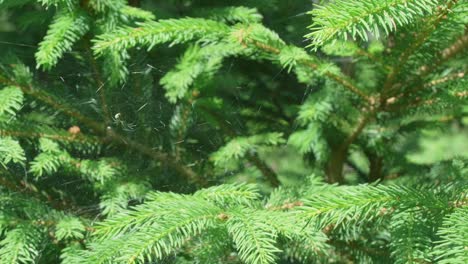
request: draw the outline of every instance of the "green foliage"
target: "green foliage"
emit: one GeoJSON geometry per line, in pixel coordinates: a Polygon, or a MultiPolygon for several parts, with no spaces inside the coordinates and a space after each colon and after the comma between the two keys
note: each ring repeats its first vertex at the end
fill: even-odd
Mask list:
{"type": "Polygon", "coordinates": [[[55,235],[58,240],[71,239],[83,239],[84,237],[85,226],[83,224],[79,219],[71,217],[67,217],[62,219],[58,223],[57,222],[55,235]]]}
{"type": "Polygon", "coordinates": [[[225,228],[239,252],[241,260],[247,263],[271,263],[277,258],[275,254],[281,251],[274,245],[278,235],[282,235],[289,240],[301,241],[310,239],[315,250],[322,250],[326,249],[324,237],[317,233],[302,232],[300,225],[288,212],[271,212],[254,210],[257,206],[252,203],[254,198],[258,198],[258,194],[252,186],[240,185],[222,185],[215,187],[201,190],[192,196],[160,193],[148,194],[148,202],[129,211],[124,211],[102,223],[95,231],[96,241],[104,242],[90,244],[93,252],[83,253],[83,259],[91,263],[104,263],[109,260],[141,263],[145,261],[156,261],[171,253],[190,241],[190,237],[195,237],[211,229],[219,233],[219,228],[225,228]],[[119,247],[119,253],[115,252],[111,255],[106,254],[110,245],[119,247]],[[278,219],[279,224],[270,224],[274,219],[278,219]]]}
{"type": "Polygon", "coordinates": [[[245,24],[252,23],[256,23],[262,21],[262,15],[258,12],[256,8],[249,8],[241,6],[236,7],[212,8],[207,10],[203,10],[199,12],[201,16],[207,17],[211,19],[223,22],[231,22],[236,23],[234,22],[247,23],[245,24]]]}
{"type": "Polygon", "coordinates": [[[110,0],[90,0],[89,2],[89,6],[94,10],[98,12],[104,12],[110,10],[118,10],[124,6],[125,5],[125,1],[121,0],[112,1],[110,0]]]}
{"type": "Polygon", "coordinates": [[[254,212],[234,212],[227,223],[228,232],[229,232],[238,251],[241,259],[246,263],[274,263],[276,258],[274,254],[280,251],[274,244],[276,233],[273,227],[265,223],[260,222],[254,212]]]}
{"type": "Polygon", "coordinates": [[[227,27],[223,24],[208,20],[195,18],[186,18],[184,19],[178,19],[160,20],[157,22],[147,22],[143,24],[137,24],[141,27],[135,28],[120,28],[114,32],[102,35],[95,41],[94,50],[97,55],[101,54],[106,50],[125,50],[140,45],[147,46],[149,50],[157,44],[166,43],[173,45],[186,42],[195,39],[200,39],[204,41],[209,41],[214,39],[226,32],[227,27]]]}
{"type": "Polygon", "coordinates": [[[23,164],[27,160],[26,159],[24,151],[20,145],[19,142],[9,137],[3,137],[1,138],[0,139],[0,164],[4,166],[8,165],[10,162],[23,164]]]}
{"type": "Polygon", "coordinates": [[[246,155],[251,152],[256,152],[259,147],[264,146],[274,146],[280,144],[284,142],[284,140],[281,133],[269,133],[265,134],[257,135],[249,137],[239,137],[235,138],[228,143],[223,147],[213,154],[211,158],[216,166],[221,166],[233,160],[238,160],[242,158],[246,155]]]}
{"type": "Polygon", "coordinates": [[[467,207],[462,204],[455,204],[461,208],[455,208],[454,212],[446,216],[442,225],[437,234],[442,238],[435,247],[435,251],[433,253],[439,263],[464,263],[468,258],[466,251],[466,246],[468,243],[466,235],[468,227],[466,223],[467,213],[467,207]]]}
{"type": "Polygon", "coordinates": [[[366,41],[369,39],[368,33],[374,34],[378,39],[383,29],[387,35],[398,28],[412,23],[415,19],[428,13],[432,13],[437,4],[436,0],[425,0],[421,1],[413,0],[368,0],[356,2],[352,2],[340,0],[326,5],[316,6],[311,13],[314,18],[314,22],[310,27],[313,32],[305,36],[312,40],[311,46],[320,46],[336,38],[347,39],[349,34],[352,39],[360,38],[366,41]]]}
{"type": "Polygon", "coordinates": [[[47,7],[56,6],[54,7],[60,6],[64,6],[68,8],[72,8],[74,6],[75,2],[76,1],[70,0],[38,0],[36,1],[47,7]]]}
{"type": "Polygon", "coordinates": [[[207,57],[205,51],[208,48],[201,48],[197,46],[193,46],[187,50],[177,65],[175,69],[167,73],[160,81],[161,85],[166,89],[166,96],[168,100],[174,103],[185,96],[189,87],[193,85],[196,80],[204,74],[214,73],[220,66],[221,58],[217,56],[207,57]]]}
{"type": "Polygon", "coordinates": [[[468,176],[467,145],[467,1],[443,0],[417,0],[313,1],[238,1],[234,7],[229,1],[72,0],[0,0],[0,263],[168,263],[287,264],[298,263],[468,263],[467,188],[468,176]]]}
{"type": "Polygon", "coordinates": [[[68,155],[60,150],[58,145],[56,142],[46,139],[40,138],[40,148],[42,152],[31,161],[31,165],[30,170],[36,177],[40,177],[46,174],[51,174],[58,171],[59,167],[69,159],[68,155]]]}
{"type": "Polygon", "coordinates": [[[196,192],[194,195],[203,199],[213,202],[217,204],[228,205],[234,205],[238,204],[251,205],[260,198],[259,191],[255,185],[247,184],[239,184],[235,185],[221,185],[209,188],[210,189],[202,189],[196,192]]]}
{"type": "Polygon", "coordinates": [[[141,9],[125,5],[120,11],[122,14],[126,16],[144,20],[153,20],[156,18],[154,14],[141,9]]]}
{"type": "Polygon", "coordinates": [[[308,128],[309,129],[297,131],[291,134],[288,140],[288,144],[294,147],[300,154],[314,153],[318,161],[325,161],[329,153],[328,145],[323,139],[323,130],[320,123],[311,123],[308,128]]]}
{"type": "Polygon", "coordinates": [[[17,111],[21,109],[23,100],[23,95],[22,91],[18,88],[13,86],[9,86],[0,90],[0,117],[6,116],[7,114],[11,116],[14,116],[17,111]]]}
{"type": "Polygon", "coordinates": [[[2,261],[1,263],[35,263],[37,260],[40,253],[40,249],[39,247],[41,240],[41,234],[38,229],[29,225],[18,225],[16,228],[8,232],[5,237],[1,242],[0,257],[2,261]]]}
{"type": "Polygon", "coordinates": [[[49,69],[56,65],[58,61],[65,53],[70,51],[74,43],[78,40],[88,31],[89,27],[88,23],[89,23],[88,19],[83,13],[61,12],[56,14],[53,22],[50,26],[46,36],[45,36],[43,41],[39,45],[39,49],[36,54],[37,67],[42,67],[45,69],[49,69]]]}

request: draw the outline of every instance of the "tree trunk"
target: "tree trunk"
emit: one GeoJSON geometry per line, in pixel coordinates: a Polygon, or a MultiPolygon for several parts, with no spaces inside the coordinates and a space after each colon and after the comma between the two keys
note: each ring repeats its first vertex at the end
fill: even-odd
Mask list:
{"type": "Polygon", "coordinates": [[[374,154],[369,154],[367,155],[370,163],[370,169],[368,179],[369,182],[374,182],[383,178],[382,175],[383,162],[383,158],[378,156],[374,154]]]}
{"type": "Polygon", "coordinates": [[[328,163],[326,170],[329,183],[340,183],[340,184],[344,182],[344,178],[342,174],[343,169],[347,156],[348,151],[350,146],[357,138],[374,115],[376,110],[372,110],[372,111],[362,117],[353,133],[345,140],[343,142],[339,147],[333,150],[331,154],[331,158],[328,163]]]}
{"type": "Polygon", "coordinates": [[[330,183],[338,183],[340,184],[344,182],[344,178],[342,173],[347,154],[347,149],[344,150],[340,148],[336,151],[332,151],[331,158],[328,163],[326,168],[327,180],[330,183]]]}

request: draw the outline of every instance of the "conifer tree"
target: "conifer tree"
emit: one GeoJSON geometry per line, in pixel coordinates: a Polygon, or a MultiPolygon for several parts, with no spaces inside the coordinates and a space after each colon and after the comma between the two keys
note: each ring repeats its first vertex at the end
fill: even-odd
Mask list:
{"type": "Polygon", "coordinates": [[[0,239],[0,263],[90,263],[239,263],[256,264],[279,263],[468,263],[468,129],[468,80],[465,74],[468,58],[468,1],[458,0],[297,0],[293,1],[249,0],[227,1],[195,0],[179,1],[119,0],[0,0],[0,239]]]}

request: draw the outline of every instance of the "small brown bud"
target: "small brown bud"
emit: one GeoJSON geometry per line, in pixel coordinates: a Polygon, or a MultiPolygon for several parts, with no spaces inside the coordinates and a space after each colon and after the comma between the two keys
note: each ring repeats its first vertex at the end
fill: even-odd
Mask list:
{"type": "Polygon", "coordinates": [[[395,97],[390,97],[392,98],[388,98],[386,102],[387,104],[391,104],[395,103],[396,99],[395,97]]]}
{"type": "Polygon", "coordinates": [[[80,129],[78,126],[73,126],[69,128],[68,131],[70,134],[75,135],[79,134],[81,130],[80,129]]]}
{"type": "Polygon", "coordinates": [[[427,65],[424,65],[420,67],[420,71],[423,72],[429,71],[427,70],[429,69],[427,65]]]}
{"type": "Polygon", "coordinates": [[[379,214],[380,215],[382,216],[388,213],[388,209],[384,207],[380,209],[379,214]]]}
{"type": "Polygon", "coordinates": [[[322,230],[325,234],[326,234],[332,231],[335,226],[333,225],[335,224],[331,224],[327,226],[322,230]]]}
{"type": "Polygon", "coordinates": [[[223,221],[227,220],[229,217],[228,215],[224,213],[220,213],[217,217],[219,219],[223,221]]]}

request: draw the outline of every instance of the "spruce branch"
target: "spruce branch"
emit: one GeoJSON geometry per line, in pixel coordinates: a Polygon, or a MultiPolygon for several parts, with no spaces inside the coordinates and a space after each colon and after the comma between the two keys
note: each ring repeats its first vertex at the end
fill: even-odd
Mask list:
{"type": "Polygon", "coordinates": [[[6,78],[0,75],[0,82],[9,85],[13,85],[20,88],[26,94],[30,95],[43,102],[49,105],[55,109],[62,112],[66,115],[76,119],[95,131],[104,139],[109,139],[118,144],[135,150],[157,161],[162,162],[162,164],[166,164],[173,168],[188,180],[196,182],[202,185],[206,185],[206,180],[198,175],[189,168],[175,160],[175,158],[165,153],[157,151],[133,140],[127,138],[111,130],[107,130],[103,125],[81,114],[77,111],[63,104],[58,103],[59,101],[47,94],[42,90],[35,89],[31,86],[22,85],[6,78]]]}
{"type": "Polygon", "coordinates": [[[142,20],[147,21],[154,20],[156,19],[155,15],[151,12],[146,11],[140,8],[137,8],[139,4],[135,5],[135,4],[128,3],[130,4],[130,6],[126,5],[122,8],[119,10],[123,15],[142,20]]]}
{"type": "MultiPolygon", "coordinates": [[[[425,99],[420,97],[419,96],[405,102],[399,104],[397,103],[407,98],[411,94],[416,94],[426,89],[459,79],[462,79],[466,77],[466,72],[460,72],[448,75],[439,79],[432,80],[428,82],[424,82],[401,93],[395,96],[388,99],[387,100],[385,107],[382,111],[395,112],[404,111],[410,109],[416,108],[420,106],[427,105],[431,105],[439,101],[441,101],[440,98],[429,99],[425,99]]],[[[455,92],[453,95],[454,97],[462,99],[466,97],[466,93],[462,92],[455,92]]]]}
{"type": "MultiPolygon", "coordinates": [[[[464,78],[466,74],[465,72],[460,72],[452,74],[451,74],[439,79],[431,80],[431,81],[424,84],[423,87],[425,88],[429,88],[435,86],[451,81],[455,80],[459,78],[464,78]]],[[[412,92],[416,92],[419,90],[414,88],[412,92]]]]}
{"type": "Polygon", "coordinates": [[[136,211],[123,212],[104,222],[96,228],[94,234],[102,243],[93,242],[89,246],[94,250],[86,252],[86,263],[106,263],[113,260],[128,263],[143,263],[147,261],[160,260],[184,244],[190,239],[205,230],[214,227],[220,223],[219,215],[223,212],[221,208],[199,198],[175,194],[154,193],[150,199],[154,199],[148,203],[135,207],[136,211]],[[109,255],[109,246],[117,247],[118,253],[114,251],[109,255]],[[102,239],[109,236],[114,236],[114,239],[102,239]]]}
{"type": "Polygon", "coordinates": [[[20,89],[19,89],[15,86],[11,86],[3,88],[0,91],[0,116],[7,114],[10,116],[15,116],[15,113],[21,109],[23,101],[23,94],[20,89]]]}
{"type": "Polygon", "coordinates": [[[276,237],[276,233],[272,227],[255,219],[257,216],[252,212],[235,211],[230,213],[230,216],[227,222],[227,228],[229,233],[232,237],[240,256],[241,260],[249,264],[265,264],[274,263],[277,258],[275,254],[280,251],[274,244],[274,240],[276,237]]]}
{"type": "Polygon", "coordinates": [[[395,73],[399,73],[403,66],[414,52],[422,45],[445,19],[448,12],[451,12],[451,9],[458,0],[448,0],[444,5],[440,6],[435,14],[427,19],[426,24],[422,30],[416,35],[415,40],[408,48],[404,50],[399,57],[398,62],[397,62],[400,67],[395,68],[395,73]]]}
{"type": "Polygon", "coordinates": [[[439,66],[463,51],[468,48],[468,32],[466,31],[465,30],[465,34],[460,37],[449,47],[448,47],[439,53],[435,62],[430,65],[425,65],[421,67],[420,74],[422,76],[426,76],[432,72],[439,66]]]}
{"type": "Polygon", "coordinates": [[[391,90],[394,88],[396,79],[403,69],[409,59],[417,50],[428,39],[431,34],[444,19],[445,19],[446,15],[457,1],[458,0],[449,0],[446,5],[442,7],[432,16],[428,19],[426,24],[422,30],[418,32],[415,38],[415,41],[411,43],[409,47],[404,50],[400,55],[397,61],[397,65],[392,66],[392,68],[388,74],[386,80],[380,93],[380,103],[381,107],[385,107],[387,100],[390,96],[391,90]]]}
{"type": "Polygon", "coordinates": [[[19,142],[9,137],[1,137],[0,140],[0,165],[5,166],[9,164],[10,163],[14,163],[19,164],[24,166],[26,160],[25,153],[23,149],[20,145],[19,142]]]}
{"type": "Polygon", "coordinates": [[[68,8],[66,9],[72,10],[76,4],[75,1],[71,0],[36,0],[36,1],[41,3],[43,6],[50,7],[59,7],[64,6],[68,8]]]}
{"type": "Polygon", "coordinates": [[[263,18],[256,8],[250,8],[242,6],[230,6],[226,7],[205,9],[196,10],[195,13],[197,16],[206,17],[210,19],[226,23],[242,23],[247,24],[260,22],[263,18]]]}
{"type": "MultiPolygon", "coordinates": [[[[141,25],[137,28],[122,28],[113,33],[99,36],[95,41],[94,50],[96,55],[103,55],[106,50],[119,50],[123,51],[138,46],[147,46],[149,50],[155,45],[169,42],[171,45],[185,42],[196,39],[203,42],[209,42],[218,41],[229,34],[233,39],[238,41],[243,46],[247,47],[251,46],[270,54],[279,55],[282,49],[287,47],[281,39],[269,30],[257,24],[249,25],[246,29],[244,25],[235,26],[233,31],[225,24],[209,20],[189,18],[174,20],[162,20],[155,22],[147,22],[141,25]]],[[[370,98],[366,94],[356,87],[348,80],[344,77],[329,71],[325,70],[324,75],[339,83],[354,94],[369,102],[370,98]]],[[[300,63],[317,70],[320,66],[313,62],[313,58],[307,55],[307,58],[300,63]]]]}
{"type": "MultiPolygon", "coordinates": [[[[460,37],[449,47],[440,52],[439,53],[435,62],[429,66],[425,65],[420,68],[419,75],[420,78],[427,76],[433,72],[439,66],[445,62],[459,53],[464,51],[468,46],[468,35],[465,31],[465,34],[460,37]]],[[[461,72],[451,76],[445,77],[439,80],[435,80],[428,83],[422,83],[414,87],[392,97],[393,98],[391,103],[394,104],[396,100],[406,97],[410,94],[413,94],[425,88],[426,87],[430,87],[437,84],[455,79],[456,78],[463,78],[465,73],[461,72]]],[[[388,96],[394,95],[393,94],[399,91],[395,91],[388,96]]]]}
{"type": "Polygon", "coordinates": [[[436,194],[432,192],[426,192],[425,190],[396,185],[379,185],[375,186],[369,185],[359,185],[357,186],[340,186],[322,193],[313,194],[313,195],[304,200],[304,205],[301,209],[301,215],[307,219],[309,224],[314,223],[317,227],[323,228],[332,224],[335,228],[339,225],[344,225],[349,228],[353,223],[365,221],[371,221],[382,216],[381,208],[391,208],[399,205],[401,210],[410,210],[416,207],[425,207],[431,209],[447,209],[445,194],[436,194]]]}
{"type": "Polygon", "coordinates": [[[158,44],[165,43],[175,44],[182,43],[195,39],[199,39],[207,41],[218,39],[227,33],[228,28],[225,24],[209,20],[193,18],[185,18],[181,19],[176,19],[160,20],[156,22],[151,22],[139,23],[139,28],[121,28],[112,33],[103,34],[96,39],[93,49],[96,55],[102,55],[105,50],[125,50],[140,45],[148,46],[148,50],[158,44]]]}
{"type": "Polygon", "coordinates": [[[18,225],[16,228],[6,233],[5,237],[0,243],[0,260],[8,260],[8,263],[33,263],[38,261],[40,250],[40,245],[43,239],[43,235],[39,228],[29,225],[18,225]]]}
{"type": "Polygon", "coordinates": [[[312,41],[310,45],[316,48],[338,37],[346,40],[350,36],[355,40],[357,36],[367,41],[369,32],[379,38],[382,27],[386,34],[396,30],[397,26],[401,27],[409,24],[417,18],[432,12],[432,9],[437,5],[437,1],[433,0],[401,0],[379,1],[367,0],[356,2],[351,2],[344,0],[339,0],[328,4],[316,6],[310,13],[314,18],[314,22],[310,27],[312,32],[305,36],[312,41]]]}
{"type": "Polygon", "coordinates": [[[195,196],[211,202],[225,206],[236,205],[243,205],[248,207],[252,207],[261,197],[257,185],[252,184],[239,183],[241,184],[225,184],[202,189],[193,194],[195,196]]]}
{"type": "MultiPolygon", "coordinates": [[[[172,251],[168,244],[170,243],[172,247],[179,247],[188,239],[200,233],[209,227],[214,226],[218,218],[219,212],[213,210],[207,212],[199,211],[188,217],[179,220],[176,215],[173,219],[165,219],[164,226],[151,228],[149,233],[143,233],[141,237],[132,237],[139,240],[132,241],[132,240],[126,242],[136,243],[130,246],[124,254],[129,254],[129,258],[126,257],[128,263],[140,263],[145,259],[151,260],[153,257],[149,254],[156,253],[155,258],[162,258],[163,254],[166,255],[172,251]],[[147,243],[142,246],[139,246],[140,241],[144,241],[147,243]],[[183,235],[176,236],[175,232],[183,233],[183,235]],[[157,234],[156,236],[152,234],[157,234]]],[[[201,205],[197,204],[198,208],[201,205]]]]}
{"type": "Polygon", "coordinates": [[[66,11],[57,13],[52,24],[50,26],[46,36],[45,36],[43,41],[39,45],[39,49],[35,54],[37,62],[37,68],[42,67],[47,70],[50,69],[57,64],[58,60],[63,56],[65,52],[69,52],[72,48],[72,45],[84,35],[89,29],[89,18],[84,14],[80,12],[72,12],[66,11]]]}
{"type": "Polygon", "coordinates": [[[104,143],[103,138],[93,137],[88,135],[78,134],[74,134],[69,132],[65,132],[58,134],[53,134],[40,132],[28,131],[20,131],[12,130],[0,129],[0,136],[7,136],[25,138],[45,138],[54,140],[58,141],[73,142],[88,143],[93,144],[104,143]]]}
{"type": "Polygon", "coordinates": [[[18,87],[22,90],[22,92],[31,96],[49,105],[55,109],[62,112],[66,115],[76,119],[81,122],[85,124],[90,128],[98,132],[104,131],[102,125],[101,125],[89,118],[84,116],[78,112],[64,104],[57,103],[60,101],[56,99],[52,96],[48,94],[44,91],[39,89],[36,89],[30,85],[24,85],[0,75],[0,83],[1,83],[18,87]]]}
{"type": "Polygon", "coordinates": [[[433,251],[433,253],[438,263],[446,264],[453,263],[464,263],[468,261],[467,247],[468,243],[468,239],[466,235],[468,232],[468,226],[466,222],[468,215],[468,209],[465,199],[465,204],[461,203],[462,205],[446,216],[443,221],[442,225],[436,233],[441,237],[441,240],[437,241],[433,251]]]}
{"type": "Polygon", "coordinates": [[[12,192],[17,193],[24,194],[28,196],[43,202],[49,205],[53,208],[59,211],[69,210],[70,209],[74,210],[78,208],[78,207],[72,200],[63,198],[59,200],[55,199],[45,190],[40,189],[30,182],[23,180],[18,181],[16,175],[13,175],[8,171],[4,169],[0,169],[0,185],[5,187],[12,192]]]}
{"type": "MultiPolygon", "coordinates": [[[[251,162],[262,174],[269,182],[273,187],[277,187],[281,184],[279,180],[278,176],[274,170],[268,166],[265,162],[261,160],[257,153],[253,153],[249,151],[245,154],[247,160],[251,162]]],[[[220,114],[212,111],[206,107],[202,107],[202,109],[215,119],[222,130],[226,132],[231,138],[237,138],[237,133],[233,129],[225,124],[224,119],[220,114]]]]}
{"type": "Polygon", "coordinates": [[[438,163],[432,161],[441,147],[453,137],[458,141],[466,128],[466,67],[463,62],[467,48],[466,13],[468,2],[457,0],[352,0],[314,1],[311,42],[316,55],[283,40],[296,41],[304,20],[295,16],[299,10],[310,10],[310,0],[288,1],[247,0],[248,5],[260,8],[227,6],[215,1],[170,1],[152,6],[149,0],[0,0],[0,32],[2,53],[6,54],[0,72],[0,263],[53,263],[88,264],[173,262],[178,263],[245,263],[249,264],[339,262],[439,262],[443,264],[467,262],[466,246],[467,190],[466,185],[467,159],[457,158],[438,163]],[[31,53],[24,48],[38,48],[36,64],[28,59],[26,63],[46,69],[54,66],[65,56],[59,67],[35,76],[16,58],[31,53]],[[254,170],[258,185],[237,183],[201,188],[214,182],[243,181],[230,168],[254,170]],[[48,29],[46,38],[20,33],[41,31],[48,29]],[[357,178],[343,167],[350,163],[363,179],[357,178]],[[430,133],[440,127],[451,131],[442,137],[430,133]],[[153,9],[169,19],[155,20],[153,9]],[[275,30],[262,26],[262,18],[274,26],[275,30]],[[38,12],[39,2],[50,10],[38,12]],[[281,167],[281,187],[276,167],[281,167]],[[365,179],[373,184],[355,185],[365,179]],[[372,41],[383,36],[387,43],[372,41]],[[67,83],[66,92],[57,77],[67,83]],[[201,18],[178,18],[192,14],[201,18]],[[275,22],[286,23],[288,27],[278,27],[275,22]],[[115,116],[110,115],[111,108],[120,112],[115,116]],[[76,50],[78,40],[85,48],[76,50]],[[412,159],[422,157],[424,165],[412,159]],[[307,89],[292,89],[295,84],[307,89]]]}
{"type": "MultiPolygon", "coordinates": [[[[344,77],[334,73],[330,71],[325,71],[323,74],[333,80],[340,84],[349,91],[365,100],[365,101],[370,102],[370,97],[363,92],[344,77]]],[[[242,42],[240,43],[246,46],[252,45],[259,49],[271,54],[278,55],[282,52],[280,49],[263,42],[257,40],[253,40],[249,39],[245,36],[239,40],[242,42]]],[[[307,55],[309,58],[302,59],[297,62],[308,67],[314,70],[319,70],[319,64],[312,62],[316,60],[315,59],[307,55]]]]}

